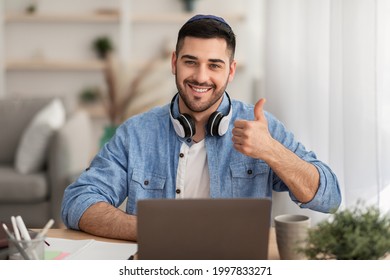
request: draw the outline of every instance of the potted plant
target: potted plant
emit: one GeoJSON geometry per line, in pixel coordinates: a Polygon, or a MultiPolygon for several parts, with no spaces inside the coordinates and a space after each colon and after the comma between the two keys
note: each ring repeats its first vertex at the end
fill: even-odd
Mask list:
{"type": "Polygon", "coordinates": [[[332,259],[355,260],[372,260],[384,258],[390,251],[390,217],[387,215],[381,215],[380,210],[373,206],[364,209],[359,201],[356,208],[339,211],[334,214],[331,220],[321,222],[315,227],[309,229],[306,246],[298,249],[298,250],[304,253],[308,259],[332,259]]]}
{"type": "Polygon", "coordinates": [[[35,1],[31,1],[31,3],[26,6],[25,11],[26,13],[31,15],[35,13],[37,10],[38,6],[37,1],[33,0],[35,1]]]}
{"type": "Polygon", "coordinates": [[[87,87],[82,90],[79,95],[80,101],[84,104],[93,104],[100,100],[101,98],[101,92],[99,88],[97,87],[87,87]]]}
{"type": "Polygon", "coordinates": [[[113,54],[109,54],[105,60],[104,75],[107,87],[107,95],[102,101],[107,113],[109,122],[104,129],[103,135],[100,140],[100,146],[102,146],[114,135],[117,128],[126,118],[126,111],[129,104],[133,101],[134,95],[137,90],[140,82],[149,74],[157,60],[153,58],[140,69],[135,76],[128,82],[122,81],[123,75],[127,71],[121,67],[119,67],[118,62],[113,54]]]}
{"type": "Polygon", "coordinates": [[[184,6],[184,10],[187,12],[193,12],[195,8],[195,1],[197,0],[180,0],[183,2],[184,6]]]}
{"type": "Polygon", "coordinates": [[[107,57],[108,53],[112,51],[113,50],[113,46],[112,42],[110,38],[106,36],[102,36],[97,38],[93,41],[93,47],[96,53],[99,58],[104,59],[107,57]]]}

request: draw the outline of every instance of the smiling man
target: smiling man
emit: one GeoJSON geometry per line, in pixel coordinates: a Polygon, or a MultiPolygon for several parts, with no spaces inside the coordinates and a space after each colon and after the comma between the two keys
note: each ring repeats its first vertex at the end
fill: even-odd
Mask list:
{"type": "Polygon", "coordinates": [[[236,42],[234,33],[224,19],[211,15],[197,15],[187,21],[179,31],[176,49],[172,55],[172,72],[175,76],[178,93],[174,95],[171,103],[130,118],[118,128],[116,134],[98,153],[87,170],[65,190],[62,208],[63,221],[68,227],[85,231],[100,236],[130,240],[137,240],[137,201],[141,199],[182,198],[270,198],[273,190],[289,192],[291,199],[300,207],[322,212],[329,212],[337,209],[341,201],[340,192],[336,176],[328,166],[316,158],[315,154],[308,150],[272,115],[263,109],[266,100],[262,99],[253,105],[230,99],[226,89],[234,77],[236,69],[234,57],[236,42]],[[117,208],[127,198],[126,213],[117,208]]]}
{"type": "Polygon", "coordinates": [[[211,114],[217,110],[222,100],[222,97],[229,82],[233,79],[236,67],[236,63],[232,58],[232,50],[228,49],[226,41],[221,38],[214,38],[208,39],[192,37],[184,37],[177,50],[172,56],[172,71],[176,78],[176,84],[180,95],[179,102],[180,112],[188,114],[192,116],[195,122],[196,132],[193,139],[196,143],[205,137],[205,127],[211,114]]]}

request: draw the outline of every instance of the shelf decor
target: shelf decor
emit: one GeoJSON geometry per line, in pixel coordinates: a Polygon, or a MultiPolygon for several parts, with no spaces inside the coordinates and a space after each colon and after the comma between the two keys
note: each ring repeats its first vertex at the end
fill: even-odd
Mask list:
{"type": "Polygon", "coordinates": [[[27,14],[31,15],[32,14],[36,13],[38,7],[38,3],[37,5],[36,1],[31,2],[28,6],[27,6],[25,10],[27,14]]]}
{"type": "Polygon", "coordinates": [[[195,1],[198,1],[196,0],[181,0],[182,3],[183,1],[184,6],[184,10],[187,12],[193,12],[195,9],[195,1]]]}
{"type": "Polygon", "coordinates": [[[95,86],[96,87],[89,87],[85,88],[80,92],[79,97],[81,103],[91,105],[89,104],[94,104],[100,101],[101,101],[102,95],[101,91],[100,91],[99,87],[95,86]]]}
{"type": "Polygon", "coordinates": [[[100,146],[103,146],[115,133],[117,127],[127,119],[127,108],[133,101],[136,93],[141,82],[151,71],[156,60],[152,59],[145,64],[141,68],[133,78],[125,82],[122,79],[127,70],[122,67],[121,66],[114,54],[109,54],[105,60],[104,75],[107,87],[107,96],[103,97],[102,101],[109,123],[104,129],[103,137],[100,140],[100,146]]]}
{"type": "Polygon", "coordinates": [[[113,44],[110,38],[106,36],[102,36],[97,38],[93,41],[93,47],[97,55],[100,59],[105,59],[110,52],[113,51],[113,44]]]}

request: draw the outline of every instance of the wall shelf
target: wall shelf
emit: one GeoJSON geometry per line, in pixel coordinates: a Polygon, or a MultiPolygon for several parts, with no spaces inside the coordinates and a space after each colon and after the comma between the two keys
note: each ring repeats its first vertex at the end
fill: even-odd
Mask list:
{"type": "Polygon", "coordinates": [[[78,15],[62,14],[35,14],[31,15],[27,14],[6,14],[4,19],[6,23],[20,23],[24,22],[35,23],[49,23],[47,22],[54,23],[117,23],[121,20],[119,14],[111,13],[113,14],[82,14],[78,15]]]}
{"type": "MultiPolygon", "coordinates": [[[[31,14],[33,15],[25,14],[6,14],[4,18],[6,23],[20,23],[24,22],[37,23],[77,23],[118,23],[121,19],[119,13],[97,13],[95,14],[81,14],[77,15],[71,14],[31,14]]],[[[189,13],[178,13],[172,14],[166,13],[164,14],[142,14],[130,15],[130,22],[137,23],[183,23],[193,15],[189,13]]],[[[245,15],[235,14],[227,14],[222,16],[228,21],[240,21],[244,19],[245,15]]]]}
{"type": "Polygon", "coordinates": [[[57,60],[59,61],[51,60],[14,60],[12,61],[7,61],[6,66],[6,70],[9,71],[32,70],[43,71],[47,70],[68,71],[100,71],[104,69],[105,65],[104,61],[97,60],[85,61],[63,61],[57,60]]]}
{"type": "Polygon", "coordinates": [[[79,103],[79,109],[83,110],[88,112],[91,117],[95,119],[103,119],[107,118],[108,114],[108,111],[103,102],[104,101],[97,101],[97,102],[89,104],[87,104],[79,103]]]}
{"type": "MultiPolygon", "coordinates": [[[[139,14],[131,16],[131,21],[135,23],[183,23],[189,19],[193,14],[189,13],[178,13],[172,14],[166,13],[164,14],[139,14]]],[[[236,14],[229,14],[231,15],[226,14],[221,16],[228,21],[240,21],[244,19],[245,17],[244,15],[236,14]]]]}

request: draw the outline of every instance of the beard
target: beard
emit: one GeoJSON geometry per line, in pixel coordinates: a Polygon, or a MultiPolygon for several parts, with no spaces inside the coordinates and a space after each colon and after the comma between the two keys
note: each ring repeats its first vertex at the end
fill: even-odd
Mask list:
{"type": "Polygon", "coordinates": [[[194,112],[203,112],[207,110],[211,107],[218,102],[224,93],[228,84],[228,79],[222,88],[218,89],[216,88],[215,84],[199,83],[193,80],[185,79],[181,85],[178,81],[176,74],[175,77],[176,84],[179,94],[187,108],[194,112]],[[191,95],[186,94],[185,88],[186,84],[190,84],[194,86],[208,87],[213,91],[208,100],[201,102],[201,97],[194,97],[191,95]]]}

